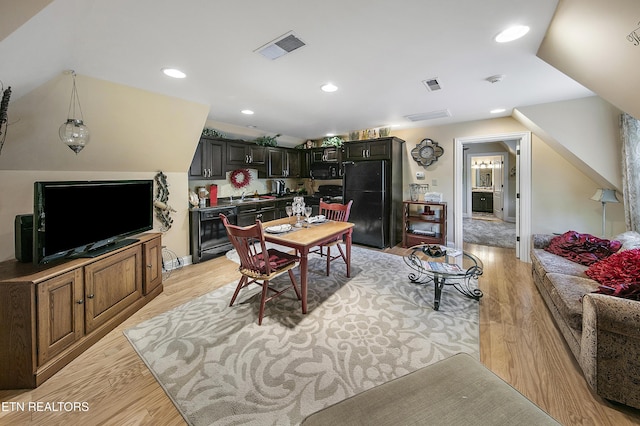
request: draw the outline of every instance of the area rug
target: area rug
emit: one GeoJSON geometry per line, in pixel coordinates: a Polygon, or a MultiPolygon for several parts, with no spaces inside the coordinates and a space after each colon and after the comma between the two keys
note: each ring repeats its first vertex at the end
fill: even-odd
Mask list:
{"type": "MultiPolygon", "coordinates": [[[[314,256],[309,262],[308,314],[302,315],[300,302],[291,291],[267,304],[262,326],[257,325],[260,288],[242,290],[234,307],[227,306],[237,283],[232,283],[125,331],[126,336],[189,424],[194,425],[268,424],[279,425],[299,424],[306,416],[336,402],[460,352],[479,358],[478,325],[478,302],[464,297],[451,288],[445,288],[439,311],[433,311],[433,288],[429,285],[412,284],[407,277],[410,271],[400,256],[354,247],[352,253],[352,278],[346,278],[345,266],[338,261],[332,263],[330,276],[324,276],[324,260],[314,256]]],[[[274,281],[285,285],[289,278],[286,273],[274,281]]]]}
{"type": "Polygon", "coordinates": [[[503,221],[496,221],[463,218],[463,241],[470,243],[498,247],[511,248],[515,248],[516,244],[516,228],[515,223],[503,221]]]}

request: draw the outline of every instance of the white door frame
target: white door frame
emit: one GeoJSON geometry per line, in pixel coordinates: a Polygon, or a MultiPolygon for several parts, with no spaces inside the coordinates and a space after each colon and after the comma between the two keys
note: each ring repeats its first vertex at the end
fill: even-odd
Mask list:
{"type": "Polygon", "coordinates": [[[485,136],[454,138],[454,246],[461,250],[463,246],[463,182],[463,169],[464,165],[463,150],[464,145],[476,143],[498,142],[508,140],[518,140],[519,160],[517,167],[517,180],[519,188],[516,188],[516,203],[519,207],[516,217],[516,230],[519,240],[516,244],[516,257],[525,262],[530,262],[529,253],[531,234],[531,132],[517,132],[513,133],[497,134],[485,136]]]}

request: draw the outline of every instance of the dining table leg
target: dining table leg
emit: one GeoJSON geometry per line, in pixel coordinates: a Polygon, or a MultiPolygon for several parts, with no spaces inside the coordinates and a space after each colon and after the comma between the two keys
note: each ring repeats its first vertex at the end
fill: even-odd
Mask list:
{"type": "Polygon", "coordinates": [[[352,229],[350,228],[346,234],[345,240],[346,246],[346,275],[349,279],[350,278],[351,266],[351,257],[352,235],[352,229]]]}
{"type": "Polygon", "coordinates": [[[302,305],[302,310],[303,314],[307,314],[307,287],[308,265],[308,255],[309,249],[305,247],[304,249],[300,250],[300,273],[302,305]]]}

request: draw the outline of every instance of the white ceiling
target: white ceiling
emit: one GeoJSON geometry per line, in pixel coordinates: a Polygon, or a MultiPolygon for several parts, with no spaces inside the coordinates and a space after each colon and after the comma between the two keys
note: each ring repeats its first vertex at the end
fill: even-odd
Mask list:
{"type": "Polygon", "coordinates": [[[535,56],[556,8],[557,0],[226,0],[56,0],[0,43],[0,80],[13,88],[12,98],[18,98],[67,69],[89,76],[210,105],[209,119],[241,126],[255,126],[266,134],[277,133],[303,139],[321,137],[328,133],[344,134],[354,130],[392,125],[404,127],[435,125],[490,118],[490,110],[501,106],[509,116],[513,108],[593,95],[594,94],[535,56]],[[291,30],[307,45],[273,61],[266,59],[253,51],[291,30]],[[532,29],[523,39],[507,44],[497,44],[492,37],[511,24],[526,24],[532,29]],[[452,117],[412,123],[404,116],[448,109],[452,117]],[[187,78],[175,81],[160,73],[162,67],[176,67],[186,72],[187,78]],[[443,90],[429,93],[421,81],[436,77],[443,90]],[[336,93],[323,93],[319,87],[329,80],[340,88],[336,93]],[[485,78],[498,74],[506,75],[501,83],[490,84],[485,78]],[[239,112],[247,108],[256,112],[252,117],[239,112]]]}

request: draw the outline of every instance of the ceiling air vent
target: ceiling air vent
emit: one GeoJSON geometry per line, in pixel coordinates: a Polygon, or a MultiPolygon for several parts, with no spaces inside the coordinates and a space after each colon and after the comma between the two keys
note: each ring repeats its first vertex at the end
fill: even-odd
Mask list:
{"type": "Polygon", "coordinates": [[[432,91],[442,90],[439,82],[436,77],[431,79],[423,80],[422,83],[426,86],[427,90],[432,91]]]}
{"type": "Polygon", "coordinates": [[[451,112],[447,109],[439,110],[423,113],[414,114],[405,116],[408,120],[415,122],[435,119],[451,117],[451,112]]]}
{"type": "Polygon", "coordinates": [[[306,44],[291,32],[285,34],[270,42],[255,50],[256,52],[269,59],[274,60],[303,46],[306,44]]]}

